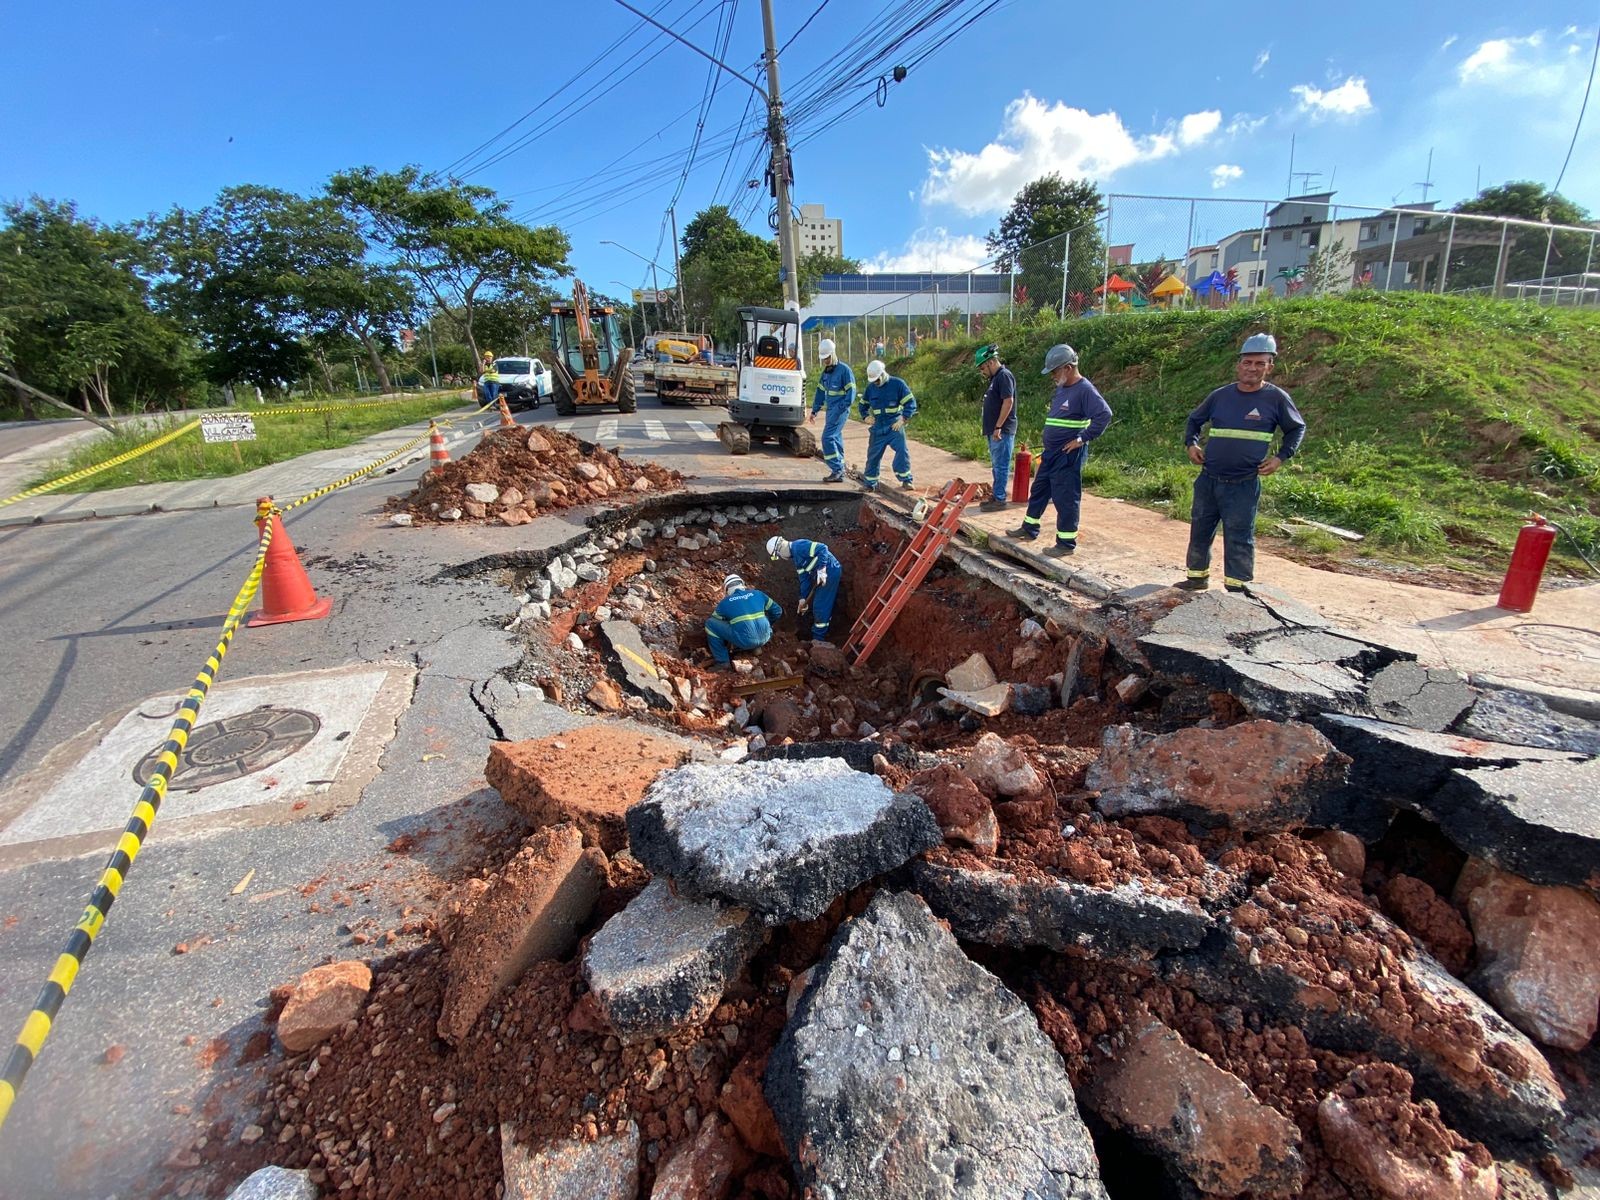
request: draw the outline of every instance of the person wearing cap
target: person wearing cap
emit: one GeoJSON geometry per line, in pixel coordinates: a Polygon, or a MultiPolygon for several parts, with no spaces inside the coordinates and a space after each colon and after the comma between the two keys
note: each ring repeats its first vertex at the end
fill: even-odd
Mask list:
{"type": "Polygon", "coordinates": [[[753,650],[765,645],[772,637],[772,624],[782,618],[782,608],[762,592],[748,587],[739,574],[728,574],[723,581],[724,597],[714,609],[705,626],[708,645],[714,661],[714,669],[724,671],[732,668],[731,649],[753,650]]]}
{"type": "Polygon", "coordinates": [[[877,488],[881,460],[886,450],[893,448],[893,471],[904,489],[913,489],[913,479],[905,429],[906,423],[918,411],[914,395],[905,381],[888,373],[883,361],[875,359],[866,366],[868,384],[858,405],[859,416],[869,425],[869,440],[863,479],[866,490],[873,491],[877,488]]]}
{"type": "Polygon", "coordinates": [[[842,576],[842,565],[824,543],[804,539],[788,540],[774,535],[765,544],[771,559],[791,561],[796,571],[799,595],[797,615],[803,616],[810,607],[814,618],[808,632],[803,625],[799,631],[801,639],[826,640],[831,626],[831,619],[842,576]]]}
{"type": "Polygon", "coordinates": [[[482,356],[482,367],[479,383],[485,406],[493,404],[497,401],[500,381],[496,366],[496,361],[491,351],[485,351],[482,356]]]}
{"type": "Polygon", "coordinates": [[[1189,591],[1209,588],[1211,549],[1219,524],[1223,533],[1225,589],[1242,593],[1253,579],[1255,523],[1263,478],[1272,475],[1299,450],[1307,427],[1288,392],[1266,381],[1277,356],[1277,342],[1271,334],[1257,333],[1246,338],[1236,360],[1236,382],[1212,391],[1188,417],[1185,435],[1187,457],[1202,470],[1194,482],[1186,578],[1175,585],[1189,591]],[[1271,449],[1274,434],[1282,432],[1277,453],[1271,449]],[[1211,433],[1202,448],[1202,429],[1209,424],[1211,433]]]}
{"type": "Polygon", "coordinates": [[[822,368],[807,423],[814,423],[817,413],[825,408],[826,414],[821,442],[822,456],[830,472],[821,482],[832,483],[844,481],[844,458],[843,429],[856,398],[855,380],[850,367],[837,359],[834,340],[825,338],[820,340],[818,350],[822,368]]]}
{"type": "Polygon", "coordinates": [[[981,375],[988,381],[982,405],[983,434],[990,451],[992,467],[992,496],[978,506],[984,511],[999,511],[1008,507],[1007,490],[1011,470],[1017,424],[1015,379],[1011,371],[1002,364],[998,345],[991,343],[978,347],[975,353],[975,362],[981,375]]]}
{"type": "Polygon", "coordinates": [[[1043,513],[1052,502],[1056,509],[1056,534],[1054,544],[1043,552],[1052,558],[1075,554],[1079,528],[1082,468],[1088,457],[1088,444],[1105,432],[1113,412],[1093,384],[1079,373],[1077,352],[1069,345],[1059,343],[1048,350],[1041,374],[1050,376],[1055,385],[1043,432],[1043,453],[1020,528],[1009,532],[1012,537],[1030,541],[1039,535],[1043,513]]]}

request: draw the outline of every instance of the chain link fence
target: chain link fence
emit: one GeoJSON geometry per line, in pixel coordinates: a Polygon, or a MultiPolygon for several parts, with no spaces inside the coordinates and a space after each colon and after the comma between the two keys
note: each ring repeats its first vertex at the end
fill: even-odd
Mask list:
{"type": "Polygon", "coordinates": [[[984,324],[1000,313],[1013,320],[1046,311],[1063,317],[1175,308],[1217,308],[1287,297],[1336,294],[1355,289],[1480,295],[1565,307],[1600,307],[1600,229],[1437,211],[1431,203],[1375,208],[1332,204],[1330,192],[1275,201],[1111,194],[1100,219],[963,272],[829,276],[823,279],[805,316],[810,361],[816,361],[816,341],[831,336],[848,360],[905,353],[922,340],[982,335],[984,324]]]}

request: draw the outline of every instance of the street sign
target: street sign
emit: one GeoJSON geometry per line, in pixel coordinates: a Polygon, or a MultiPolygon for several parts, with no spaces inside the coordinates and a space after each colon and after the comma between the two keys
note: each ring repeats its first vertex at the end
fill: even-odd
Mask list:
{"type": "Polygon", "coordinates": [[[634,304],[652,303],[657,305],[668,302],[672,299],[673,293],[657,289],[633,289],[632,293],[634,304]]]}
{"type": "Polygon", "coordinates": [[[202,439],[208,443],[220,443],[256,440],[256,432],[252,416],[246,414],[222,414],[201,417],[202,439]]]}

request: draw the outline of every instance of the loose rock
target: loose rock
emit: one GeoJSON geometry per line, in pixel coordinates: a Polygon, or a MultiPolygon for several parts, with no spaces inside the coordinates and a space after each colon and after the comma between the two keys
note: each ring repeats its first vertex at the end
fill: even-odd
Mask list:
{"type": "Polygon", "coordinates": [[[306,1171],[290,1170],[277,1166],[266,1166],[252,1173],[228,1195],[227,1200],[317,1200],[319,1192],[306,1171]]]}
{"type": "Polygon", "coordinates": [[[1023,753],[993,733],[984,733],[971,750],[963,771],[985,795],[992,798],[1025,796],[1035,794],[1043,785],[1042,777],[1023,753]]]}
{"type": "Polygon", "coordinates": [[[693,1141],[680,1146],[656,1177],[650,1200],[724,1200],[752,1162],[753,1157],[724,1118],[713,1113],[701,1125],[693,1141]]]}
{"type": "Polygon", "coordinates": [[[968,775],[953,764],[945,763],[920,773],[909,782],[908,790],[919,796],[932,812],[947,842],[968,845],[986,855],[993,855],[998,847],[999,827],[992,804],[968,775]]]}
{"type": "Polygon", "coordinates": [[[277,1033],[280,1041],[291,1053],[308,1050],[336,1032],[348,1021],[357,1017],[364,1006],[372,980],[371,971],[364,962],[347,960],[316,967],[304,973],[295,985],[278,1018],[277,1033]]]}
{"type": "Polygon", "coordinates": [[[500,1136],[506,1200],[636,1200],[639,1182],[640,1133],[636,1122],[629,1120],[621,1133],[602,1136],[593,1141],[572,1140],[534,1150],[520,1142],[518,1129],[510,1123],[502,1126],[500,1136]]]}

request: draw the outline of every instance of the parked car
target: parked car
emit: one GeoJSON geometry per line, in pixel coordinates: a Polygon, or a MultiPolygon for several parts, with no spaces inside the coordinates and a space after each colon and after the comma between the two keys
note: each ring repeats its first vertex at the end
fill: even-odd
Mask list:
{"type": "MultiPolygon", "coordinates": [[[[551,396],[553,384],[551,373],[538,357],[503,357],[496,360],[495,368],[499,378],[499,389],[506,397],[508,406],[513,409],[537,409],[542,402],[551,396]]],[[[478,380],[481,391],[482,376],[478,380]]]]}

